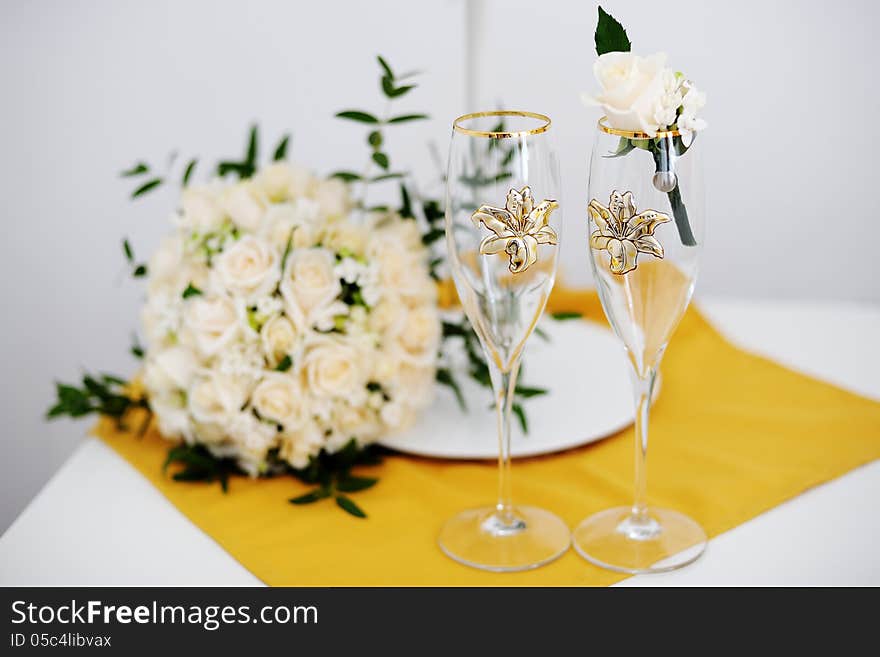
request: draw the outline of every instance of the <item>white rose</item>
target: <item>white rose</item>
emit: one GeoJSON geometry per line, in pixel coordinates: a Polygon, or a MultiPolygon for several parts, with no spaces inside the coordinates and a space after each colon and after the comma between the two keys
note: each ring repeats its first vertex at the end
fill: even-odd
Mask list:
{"type": "Polygon", "coordinates": [[[416,416],[414,409],[410,406],[406,404],[396,402],[392,402],[385,405],[381,410],[380,415],[382,420],[388,428],[394,431],[400,431],[409,427],[415,422],[416,416]]]}
{"type": "Polygon", "coordinates": [[[321,248],[298,249],[289,255],[281,286],[282,293],[289,306],[296,310],[302,319],[308,324],[313,311],[323,306],[329,305],[342,291],[340,282],[334,271],[336,257],[329,250],[321,248]]]}
{"type": "Polygon", "coordinates": [[[428,287],[433,288],[425,265],[419,252],[413,253],[385,247],[378,256],[379,281],[381,289],[385,291],[395,292],[410,300],[422,299],[427,294],[435,294],[428,291],[428,287]]]}
{"type": "Polygon", "coordinates": [[[328,337],[314,339],[306,348],[302,357],[302,365],[310,393],[320,398],[328,398],[347,399],[355,402],[366,397],[365,363],[366,355],[339,339],[328,337]]]}
{"type": "Polygon", "coordinates": [[[205,356],[211,356],[217,353],[235,337],[240,327],[238,314],[232,301],[228,298],[219,296],[209,297],[196,296],[191,298],[187,301],[184,313],[184,324],[191,333],[200,352],[205,356]]]}
{"type": "Polygon", "coordinates": [[[147,301],[141,313],[141,319],[147,339],[152,346],[170,345],[176,342],[181,323],[184,303],[178,291],[170,286],[161,286],[150,290],[147,301]]]}
{"type": "Polygon", "coordinates": [[[314,192],[314,198],[318,203],[322,214],[326,217],[331,219],[342,217],[350,210],[351,206],[348,187],[344,182],[336,178],[330,178],[319,182],[314,192]]]}
{"type": "Polygon", "coordinates": [[[198,233],[210,232],[216,229],[223,223],[224,213],[215,193],[211,188],[204,186],[186,187],[181,194],[181,209],[180,224],[185,230],[198,233]]]}
{"type": "Polygon", "coordinates": [[[420,365],[404,364],[398,372],[390,391],[390,395],[394,401],[405,402],[408,406],[421,408],[426,406],[432,401],[435,388],[435,368],[431,365],[420,365]]]}
{"type": "Polygon", "coordinates": [[[312,173],[305,168],[283,162],[275,162],[261,169],[254,178],[254,183],[258,190],[267,198],[273,202],[280,202],[312,195],[317,184],[317,180],[312,173]]]}
{"type": "Polygon", "coordinates": [[[151,394],[150,401],[150,407],[156,417],[159,431],[164,438],[183,438],[187,443],[191,443],[195,436],[189,413],[180,395],[156,396],[151,394]]]}
{"type": "Polygon", "coordinates": [[[279,274],[279,256],[275,248],[265,241],[252,235],[246,235],[220,254],[216,259],[213,268],[223,286],[232,293],[250,298],[268,294],[278,284],[279,274]]]}
{"type": "Polygon", "coordinates": [[[151,393],[160,394],[175,390],[185,390],[190,386],[198,365],[197,359],[191,350],[182,346],[174,346],[154,353],[150,353],[147,359],[144,372],[144,384],[151,393]]]}
{"type": "Polygon", "coordinates": [[[228,422],[230,417],[238,413],[246,401],[248,393],[247,383],[238,378],[217,372],[211,372],[204,376],[198,377],[190,388],[187,398],[190,411],[194,419],[199,422],[223,425],[228,422]]]}
{"type": "Polygon", "coordinates": [[[238,450],[238,463],[250,476],[254,477],[264,472],[265,462],[269,449],[275,446],[278,440],[278,431],[273,425],[260,421],[248,411],[238,413],[231,418],[229,425],[229,434],[238,450]]]}
{"type": "Polygon", "coordinates": [[[399,339],[406,360],[415,364],[425,365],[434,363],[436,359],[441,335],[441,326],[436,307],[425,305],[408,311],[399,339]]]}
{"type": "Polygon", "coordinates": [[[602,90],[594,99],[584,99],[601,105],[606,114],[609,125],[615,129],[645,133],[653,137],[659,127],[655,114],[659,102],[664,92],[664,67],[666,60],[665,52],[643,57],[628,52],[610,52],[600,56],[594,64],[594,74],[602,90]]]}
{"type": "Polygon", "coordinates": [[[346,402],[338,405],[335,410],[334,417],[337,431],[341,436],[346,437],[346,442],[352,437],[356,438],[359,444],[364,444],[374,441],[379,435],[381,431],[381,426],[374,411],[366,405],[353,405],[346,402]]]}
{"type": "Polygon", "coordinates": [[[311,457],[318,455],[324,444],[324,433],[315,422],[308,422],[306,425],[294,431],[283,431],[280,437],[281,446],[279,452],[279,456],[293,467],[300,470],[308,466],[311,457]]]}
{"type": "Polygon", "coordinates": [[[248,231],[254,231],[258,229],[264,216],[265,206],[258,189],[251,183],[246,181],[238,183],[227,189],[222,195],[221,199],[223,208],[236,225],[248,231]]]}
{"type": "Polygon", "coordinates": [[[341,218],[327,223],[324,229],[322,243],[336,251],[341,251],[345,250],[354,254],[360,254],[363,250],[367,242],[367,231],[365,227],[354,223],[344,218],[341,218]]]}
{"type": "Polygon", "coordinates": [[[268,419],[283,425],[285,430],[301,427],[309,416],[309,410],[307,398],[300,386],[291,375],[278,372],[271,372],[266,374],[262,381],[258,384],[251,396],[251,403],[262,418],[268,419]]]}
{"type": "Polygon", "coordinates": [[[285,249],[289,239],[293,248],[305,248],[313,246],[318,240],[318,232],[314,222],[314,213],[317,206],[315,202],[309,199],[300,199],[294,202],[277,204],[270,206],[266,213],[262,233],[265,238],[280,250],[285,249]]]}
{"type": "Polygon", "coordinates": [[[291,355],[295,349],[298,334],[293,324],[287,317],[279,315],[267,321],[263,326],[260,333],[261,341],[265,355],[272,365],[277,365],[287,355],[291,355]]]}

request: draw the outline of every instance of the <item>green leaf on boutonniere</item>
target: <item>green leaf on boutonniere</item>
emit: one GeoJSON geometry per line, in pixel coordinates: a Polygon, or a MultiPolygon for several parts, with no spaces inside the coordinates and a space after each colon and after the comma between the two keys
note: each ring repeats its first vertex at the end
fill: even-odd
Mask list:
{"type": "Polygon", "coordinates": [[[134,259],[134,255],[128,239],[123,239],[123,248],[126,259],[128,262],[132,263],[134,259]]]}
{"type": "Polygon", "coordinates": [[[187,165],[184,172],[182,180],[182,184],[185,188],[188,184],[191,176],[198,162],[197,158],[193,158],[187,165]]]}
{"type": "Polygon", "coordinates": [[[377,60],[384,72],[386,76],[392,79],[395,77],[393,72],[386,60],[380,55],[377,55],[377,60]]]}
{"type": "Polygon", "coordinates": [[[291,368],[292,364],[292,360],[290,355],[285,355],[283,359],[276,365],[275,370],[281,372],[286,372],[291,368]]]}
{"type": "Polygon", "coordinates": [[[273,161],[280,161],[286,159],[290,135],[285,135],[281,140],[277,146],[274,152],[273,157],[273,161]]]}
{"type": "Polygon", "coordinates": [[[610,158],[619,157],[625,155],[632,151],[635,147],[631,141],[625,137],[621,137],[619,142],[618,147],[615,152],[602,156],[606,158],[610,158]]]}
{"type": "Polygon", "coordinates": [[[411,114],[407,115],[403,115],[391,118],[386,122],[390,124],[400,123],[419,120],[424,120],[429,118],[429,116],[425,114],[411,114]]]}
{"type": "Polygon", "coordinates": [[[562,311],[553,313],[551,315],[555,320],[562,321],[574,319],[578,319],[582,318],[582,313],[574,311],[562,311]]]}
{"type": "Polygon", "coordinates": [[[132,193],[131,197],[132,199],[137,198],[142,195],[154,189],[163,183],[163,178],[154,178],[140,186],[132,193]]]}
{"type": "Polygon", "coordinates": [[[366,518],[367,514],[351,499],[344,495],[337,495],[335,499],[338,506],[353,516],[360,518],[366,518]]]}
{"type": "Polygon", "coordinates": [[[337,178],[347,182],[357,181],[362,179],[361,175],[350,171],[338,171],[333,173],[328,177],[333,178],[337,178]]]}
{"type": "Polygon", "coordinates": [[[344,492],[355,492],[367,489],[371,487],[377,483],[378,479],[370,477],[362,477],[350,475],[339,479],[336,485],[336,490],[344,492]]]}
{"type": "Polygon", "coordinates": [[[388,169],[389,165],[389,161],[388,157],[385,153],[379,152],[374,152],[372,156],[373,161],[383,169],[388,169]]]}
{"type": "Polygon", "coordinates": [[[631,43],[623,26],[600,6],[598,8],[598,21],[595,36],[595,41],[596,51],[599,56],[611,52],[629,52],[631,49],[631,43]]]}
{"type": "Polygon", "coordinates": [[[378,118],[371,114],[360,110],[348,110],[340,112],[335,115],[338,118],[342,118],[359,122],[371,124],[379,124],[380,122],[378,118]]]}
{"type": "Polygon", "coordinates": [[[203,294],[202,290],[196,287],[190,282],[185,289],[182,294],[182,298],[185,299],[203,294]]]}
{"type": "Polygon", "coordinates": [[[137,278],[145,277],[148,272],[146,264],[141,264],[136,266],[132,273],[133,276],[137,278]]]}
{"type": "Polygon", "coordinates": [[[129,169],[121,172],[120,175],[122,177],[130,177],[149,172],[149,165],[142,161],[134,165],[129,169]]]}

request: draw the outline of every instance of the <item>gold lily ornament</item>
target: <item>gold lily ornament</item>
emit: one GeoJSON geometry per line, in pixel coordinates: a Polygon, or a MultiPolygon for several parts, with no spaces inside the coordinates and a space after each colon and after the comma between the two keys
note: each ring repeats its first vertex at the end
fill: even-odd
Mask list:
{"type": "Polygon", "coordinates": [[[555,230],[548,225],[549,215],[560,206],[556,200],[544,200],[536,206],[530,187],[525,186],[520,190],[510,189],[507,195],[505,207],[499,208],[483,204],[470,216],[475,223],[481,223],[493,233],[482,240],[479,250],[480,254],[486,255],[504,252],[509,256],[509,271],[514,274],[523,272],[537,261],[537,248],[539,244],[556,245],[558,240],[555,230]]]}
{"type": "Polygon", "coordinates": [[[614,190],[607,208],[594,199],[590,201],[588,208],[591,217],[598,229],[590,235],[590,246],[595,249],[608,251],[610,258],[610,272],[622,275],[637,268],[637,258],[639,253],[647,253],[661,259],[665,256],[663,247],[653,235],[657,225],[671,221],[668,215],[649,209],[639,213],[636,208],[632,193],[628,191],[622,194],[614,190]]]}

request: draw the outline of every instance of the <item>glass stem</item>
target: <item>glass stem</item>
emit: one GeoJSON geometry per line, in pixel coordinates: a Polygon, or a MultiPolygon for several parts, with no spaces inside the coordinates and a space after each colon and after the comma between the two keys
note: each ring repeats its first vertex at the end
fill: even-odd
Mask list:
{"type": "Polygon", "coordinates": [[[499,450],[498,464],[499,468],[498,485],[498,498],[496,506],[498,519],[505,525],[513,526],[517,524],[512,505],[511,478],[511,424],[512,406],[520,364],[518,357],[507,372],[503,372],[490,360],[489,368],[495,396],[497,418],[499,450]]]}
{"type": "Polygon", "coordinates": [[[647,460],[649,417],[651,402],[656,374],[656,368],[651,368],[643,375],[633,371],[635,406],[635,450],[634,454],[635,474],[634,500],[632,507],[632,514],[639,519],[647,518],[646,486],[647,482],[647,460]]]}

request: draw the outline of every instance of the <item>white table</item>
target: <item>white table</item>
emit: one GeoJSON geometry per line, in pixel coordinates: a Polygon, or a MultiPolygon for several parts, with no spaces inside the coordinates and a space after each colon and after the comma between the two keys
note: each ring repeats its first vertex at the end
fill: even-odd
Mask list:
{"type": "MultiPolygon", "coordinates": [[[[47,484],[0,539],[0,585],[257,585],[261,583],[218,545],[177,511],[148,481],[100,441],[88,438],[47,484]]],[[[880,516],[874,509],[880,498],[880,461],[875,461],[798,497],[712,540],[704,556],[688,568],[672,573],[630,578],[621,585],[880,585],[880,516]]],[[[723,333],[739,345],[772,358],[785,365],[880,401],[880,309],[866,305],[792,302],[709,300],[699,304],[723,333]]],[[[847,430],[843,417],[840,431],[847,430]]]]}

